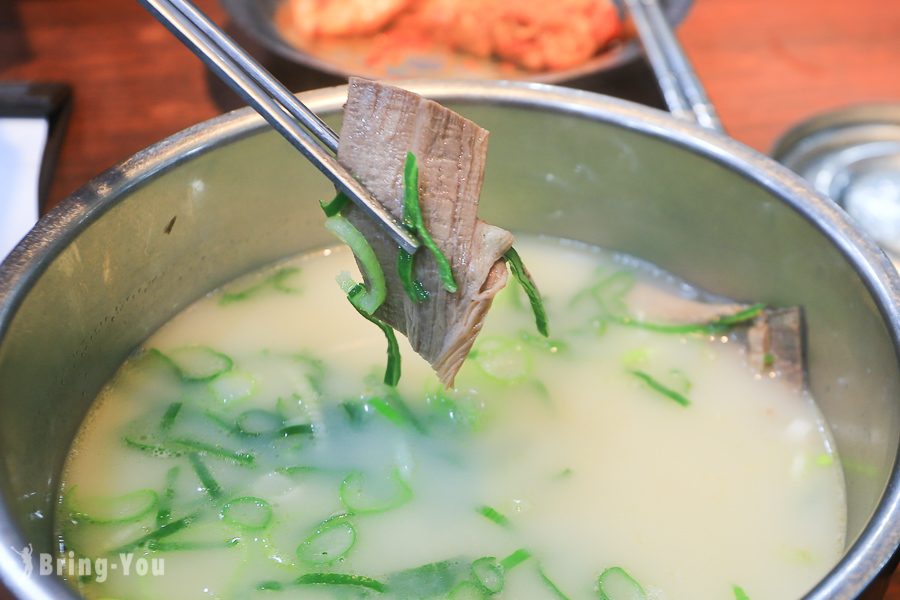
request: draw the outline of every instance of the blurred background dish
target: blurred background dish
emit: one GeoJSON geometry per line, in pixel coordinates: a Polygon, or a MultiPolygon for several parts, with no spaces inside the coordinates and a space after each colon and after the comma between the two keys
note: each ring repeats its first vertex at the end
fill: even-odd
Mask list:
{"type": "MultiPolygon", "coordinates": [[[[436,19],[421,19],[416,7],[425,4],[455,7],[474,0],[399,0],[364,4],[370,7],[385,4],[382,14],[356,12],[358,17],[353,24],[339,23],[332,29],[324,28],[309,17],[308,9],[317,0],[220,0],[236,26],[270,51],[292,62],[330,74],[344,77],[351,74],[383,79],[407,78],[494,79],[527,80],[548,83],[568,82],[631,63],[642,54],[629,26],[617,22],[620,15],[612,0],[572,1],[575,8],[590,5],[594,36],[609,36],[608,44],[598,40],[602,47],[579,61],[569,60],[548,64],[544,56],[560,57],[566,54],[550,38],[559,24],[550,23],[536,34],[531,27],[529,47],[523,49],[522,30],[510,31],[502,37],[507,43],[491,44],[485,36],[465,31],[442,36],[434,34],[447,30],[433,23],[436,19]],[[415,24],[424,20],[431,20],[432,29],[414,30],[415,24]],[[344,35],[353,32],[354,24],[362,35],[344,35]],[[540,52],[546,44],[548,52],[540,52]]],[[[670,0],[662,3],[670,23],[677,24],[684,20],[692,0],[670,0]]],[[[484,12],[475,10],[471,14],[478,27],[486,26],[482,19],[484,12]]],[[[566,3],[544,3],[548,11],[566,9],[566,3]]],[[[456,24],[461,19],[444,15],[435,18],[456,24]]],[[[586,54],[582,48],[569,48],[569,55],[586,54]]],[[[575,25],[589,19],[572,17],[569,22],[575,25]]],[[[344,15],[327,15],[331,24],[344,15]]],[[[529,1],[515,3],[526,11],[529,1]]],[[[431,12],[441,13],[440,6],[431,12]]],[[[354,3],[345,1],[344,8],[354,3]]],[[[568,31],[564,38],[572,39],[568,31]]]]}
{"type": "Polygon", "coordinates": [[[792,128],[775,145],[772,156],[808,180],[818,192],[832,199],[852,216],[886,251],[896,266],[900,269],[900,103],[866,103],[826,112],[813,117],[792,128]]]}

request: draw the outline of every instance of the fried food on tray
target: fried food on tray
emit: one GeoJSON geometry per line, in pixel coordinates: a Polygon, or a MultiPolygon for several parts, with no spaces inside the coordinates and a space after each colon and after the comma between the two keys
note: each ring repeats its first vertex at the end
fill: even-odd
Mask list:
{"type": "Polygon", "coordinates": [[[553,2],[542,0],[380,0],[369,3],[344,0],[287,0],[291,18],[283,19],[282,24],[290,29],[296,39],[310,40],[380,34],[379,44],[402,43],[406,40],[425,37],[452,49],[482,58],[494,57],[532,71],[556,70],[574,67],[584,62],[622,35],[623,29],[616,9],[610,0],[557,0],[553,2]]]}
{"type": "Polygon", "coordinates": [[[380,30],[399,14],[410,6],[416,0],[289,0],[286,4],[291,26],[297,35],[306,39],[319,37],[368,35],[380,30]]]}

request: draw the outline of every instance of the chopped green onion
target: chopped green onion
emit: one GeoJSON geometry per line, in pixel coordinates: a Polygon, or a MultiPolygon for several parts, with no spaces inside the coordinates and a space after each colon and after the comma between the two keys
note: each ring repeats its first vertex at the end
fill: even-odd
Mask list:
{"type": "Polygon", "coordinates": [[[350,473],[342,482],[340,488],[340,500],[348,511],[361,514],[382,512],[396,508],[410,501],[413,495],[410,486],[401,476],[398,470],[394,469],[386,482],[382,481],[357,471],[350,473]]]}
{"type": "Polygon", "coordinates": [[[484,373],[495,380],[507,383],[516,383],[525,379],[532,371],[530,356],[520,342],[506,338],[490,337],[479,340],[470,356],[484,373]]]}
{"type": "Polygon", "coordinates": [[[123,441],[127,446],[158,458],[169,458],[181,456],[183,452],[171,448],[167,446],[147,442],[128,436],[124,436],[123,441]]]}
{"type": "Polygon", "coordinates": [[[542,565],[538,565],[538,572],[539,576],[556,598],[558,600],[571,600],[568,596],[560,590],[558,586],[546,575],[542,565]]]}
{"type": "Polygon", "coordinates": [[[504,569],[494,557],[484,557],[474,561],[471,566],[471,570],[477,584],[481,586],[488,594],[496,594],[501,592],[504,586],[504,569]]]}
{"type": "Polygon", "coordinates": [[[165,542],[157,540],[151,540],[147,542],[147,549],[156,552],[166,552],[189,551],[220,549],[234,547],[240,542],[240,538],[233,538],[231,539],[222,541],[200,542],[165,542]]]}
{"type": "Polygon", "coordinates": [[[385,278],[376,254],[362,233],[345,218],[341,216],[328,217],[325,224],[326,228],[342,241],[348,245],[359,262],[364,273],[367,287],[363,286],[362,291],[355,300],[354,305],[359,310],[371,316],[386,298],[386,289],[385,278]]]}
{"type": "Polygon", "coordinates": [[[240,291],[223,293],[219,300],[219,305],[226,305],[247,300],[252,298],[264,292],[265,290],[270,289],[286,294],[297,293],[298,289],[290,286],[285,282],[291,277],[300,273],[300,268],[296,267],[283,267],[268,277],[240,291]]]}
{"type": "Polygon", "coordinates": [[[535,336],[525,331],[519,332],[519,338],[534,347],[551,354],[565,354],[569,349],[567,342],[557,339],[551,339],[547,337],[541,337],[535,336]]]}
{"type": "Polygon", "coordinates": [[[298,424],[286,426],[280,429],[276,434],[280,437],[289,437],[295,435],[311,435],[314,431],[313,425],[309,423],[305,423],[301,424],[298,424]]]}
{"type": "Polygon", "coordinates": [[[414,301],[418,303],[425,301],[430,297],[422,282],[414,278],[414,256],[402,249],[398,249],[397,267],[400,280],[408,296],[414,301]]]}
{"type": "Polygon", "coordinates": [[[197,519],[198,515],[196,513],[168,523],[133,541],[113,550],[108,553],[114,555],[123,552],[127,552],[139,547],[143,546],[153,541],[162,539],[184,529],[189,526],[197,519]]]}
{"type": "Polygon", "coordinates": [[[270,411],[259,409],[251,409],[242,413],[238,416],[236,421],[237,427],[241,434],[248,436],[255,437],[263,435],[272,435],[281,430],[284,425],[284,420],[278,415],[270,411]]]}
{"type": "Polygon", "coordinates": [[[516,250],[511,248],[503,255],[506,261],[512,274],[522,286],[527,295],[533,311],[537,330],[545,337],[549,337],[548,324],[548,319],[539,290],[516,250]]]}
{"type": "Polygon", "coordinates": [[[690,405],[690,400],[680,393],[665,386],[659,382],[646,372],[639,370],[630,369],[627,372],[640,379],[648,385],[653,390],[671,399],[680,405],[686,407],[690,405]]]}
{"type": "Polygon", "coordinates": [[[418,236],[423,245],[432,255],[437,265],[438,273],[443,283],[445,290],[451,293],[455,293],[459,289],[453,275],[451,266],[447,258],[435,242],[426,228],[421,210],[418,185],[418,169],[415,156],[408,151],[404,168],[404,185],[403,222],[405,226],[418,236]]]}
{"type": "Polygon", "coordinates": [[[723,332],[755,318],[765,310],[765,303],[757,303],[731,315],[726,315],[710,321],[702,323],[674,324],[662,324],[636,320],[630,317],[613,317],[614,321],[621,325],[639,328],[662,333],[683,334],[700,333],[713,334],[723,332]]]}
{"type": "MultiPolygon", "coordinates": [[[[106,524],[129,523],[138,521],[153,511],[157,507],[159,500],[158,494],[154,490],[148,489],[143,489],[120,496],[114,497],[104,497],[76,498],[74,493],[70,495],[70,517],[74,520],[98,524],[106,524]]],[[[73,492],[77,489],[73,488],[73,492]]]]}
{"type": "Polygon", "coordinates": [[[299,545],[296,552],[299,559],[306,564],[326,565],[331,564],[340,560],[352,549],[356,542],[356,531],[351,522],[347,519],[347,515],[339,515],[330,518],[318,525],[314,532],[299,545]]]}
{"type": "Polygon", "coordinates": [[[332,217],[339,214],[350,201],[350,199],[344,192],[339,191],[333,199],[329,202],[320,201],[320,205],[327,217],[332,217]]]}
{"type": "Polygon", "coordinates": [[[257,497],[246,496],[233,499],[225,503],[220,514],[225,522],[245,530],[263,530],[271,523],[273,516],[273,509],[267,501],[257,497]]]}
{"type": "Polygon", "coordinates": [[[529,559],[532,555],[529,551],[523,548],[520,548],[501,560],[499,564],[506,571],[508,571],[529,559]]]}
{"type": "Polygon", "coordinates": [[[643,588],[623,569],[619,567],[613,567],[605,570],[598,578],[598,588],[599,600],[647,600],[647,595],[643,588]]]}
{"type": "Polygon", "coordinates": [[[446,596],[447,600],[484,600],[487,596],[483,587],[467,580],[460,582],[450,590],[449,594],[446,596]]]}
{"type": "Polygon", "coordinates": [[[259,591],[281,591],[284,589],[284,585],[282,583],[275,581],[266,581],[258,585],[256,589],[259,591]]]}
{"type": "Polygon", "coordinates": [[[374,410],[399,427],[410,426],[420,433],[424,434],[428,431],[415,414],[409,407],[394,387],[388,387],[383,390],[384,393],[377,396],[370,397],[365,399],[365,403],[372,407],[374,410]]]}
{"type": "Polygon", "coordinates": [[[301,576],[293,582],[297,585],[313,585],[317,584],[326,585],[342,585],[363,587],[381,593],[385,592],[387,588],[384,583],[368,577],[357,575],[334,573],[309,573],[301,576]]]}
{"type": "Polygon", "coordinates": [[[399,381],[401,373],[401,357],[398,343],[393,328],[380,319],[368,313],[360,307],[358,303],[366,289],[358,283],[348,294],[348,300],[361,315],[382,330],[387,340],[387,364],[384,377],[384,383],[389,386],[395,387],[399,381]]]}
{"type": "Polygon", "coordinates": [[[426,564],[392,574],[387,579],[387,586],[393,596],[397,598],[437,598],[446,597],[458,583],[468,577],[470,570],[470,563],[462,559],[451,559],[426,564]]]}
{"type": "Polygon", "coordinates": [[[252,375],[244,372],[231,371],[218,376],[208,384],[210,390],[213,394],[216,400],[220,401],[222,404],[229,405],[251,397],[255,391],[256,383],[252,375]]]}
{"type": "Polygon", "coordinates": [[[749,596],[746,593],[740,586],[735,585],[732,588],[734,594],[735,600],[750,600],[749,596]]]}
{"type": "Polygon", "coordinates": [[[189,381],[208,381],[230,370],[234,364],[229,357],[206,346],[189,346],[173,350],[168,355],[169,360],[175,365],[184,380],[189,381]]]}
{"type": "Polygon", "coordinates": [[[169,430],[172,426],[182,407],[182,402],[176,402],[169,405],[160,422],[159,429],[163,431],[169,430]]]}
{"type": "Polygon", "coordinates": [[[156,517],[156,526],[160,527],[171,521],[171,508],[175,495],[175,484],[181,469],[177,465],[170,468],[167,472],[165,478],[165,488],[162,496],[160,499],[156,517]]]}
{"type": "Polygon", "coordinates": [[[170,444],[187,450],[196,453],[202,453],[217,458],[229,460],[242,465],[252,465],[255,461],[255,456],[249,453],[232,450],[215,444],[210,444],[200,441],[187,438],[171,439],[170,444]]]}
{"type": "Polygon", "coordinates": [[[477,508],[477,512],[489,520],[502,527],[511,529],[512,525],[509,519],[504,515],[495,509],[486,505],[484,505],[477,508]]]}
{"type": "Polygon", "coordinates": [[[217,500],[221,495],[221,487],[197,453],[190,453],[188,458],[194,471],[202,485],[204,490],[213,500],[217,500]]]}

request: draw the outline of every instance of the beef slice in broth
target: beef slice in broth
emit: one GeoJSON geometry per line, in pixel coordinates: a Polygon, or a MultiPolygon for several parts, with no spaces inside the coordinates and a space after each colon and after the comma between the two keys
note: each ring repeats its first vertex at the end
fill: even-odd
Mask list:
{"type": "Polygon", "coordinates": [[[402,218],[404,167],[408,151],[415,155],[419,170],[419,193],[424,225],[449,261],[458,289],[454,294],[443,288],[434,257],[423,248],[416,254],[414,275],[429,293],[429,299],[418,303],[407,296],[397,271],[398,247],[371,218],[355,207],[348,207],[344,214],[370,242],[384,271],[388,296],[375,315],[406,335],[413,349],[431,363],[441,381],[449,387],[474,343],[495,295],[505,286],[508,275],[503,255],[513,244],[513,234],[476,218],[487,152],[488,132],[454,112],[409,91],[358,78],[351,78],[338,151],[338,159],[397,220],[402,218]]]}
{"type": "MultiPolygon", "coordinates": [[[[806,384],[805,331],[803,312],[800,306],[783,308],[764,308],[755,318],[739,324],[733,329],[733,339],[744,348],[749,367],[759,374],[780,378],[796,392],[803,392],[806,384]]],[[[709,302],[693,297],[672,297],[666,290],[649,286],[640,286],[629,293],[629,302],[638,308],[637,319],[643,319],[641,306],[652,305],[657,318],[667,323],[684,324],[707,323],[742,312],[752,305],[726,302],[709,302]]]]}

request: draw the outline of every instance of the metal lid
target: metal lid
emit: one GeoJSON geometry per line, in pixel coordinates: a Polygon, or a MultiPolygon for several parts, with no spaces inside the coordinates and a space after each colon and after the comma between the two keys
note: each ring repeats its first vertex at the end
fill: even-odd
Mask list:
{"type": "Polygon", "coordinates": [[[773,157],[808,180],[818,192],[832,199],[848,212],[893,258],[896,264],[900,259],[900,104],[882,104],[878,105],[862,105],[830,112],[810,119],[793,128],[778,141],[772,152],[773,157]]]}

